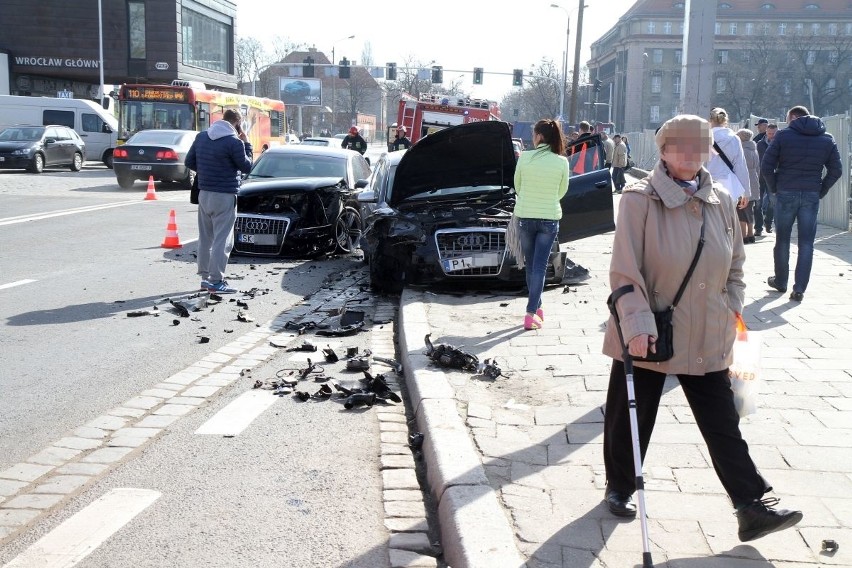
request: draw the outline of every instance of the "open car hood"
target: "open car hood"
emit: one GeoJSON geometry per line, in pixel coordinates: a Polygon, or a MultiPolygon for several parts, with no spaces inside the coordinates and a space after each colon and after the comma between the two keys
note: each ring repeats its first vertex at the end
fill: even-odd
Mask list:
{"type": "Polygon", "coordinates": [[[395,176],[389,205],[394,206],[417,194],[449,188],[468,186],[494,186],[496,192],[505,187],[512,187],[516,162],[512,144],[509,124],[501,121],[488,121],[464,124],[446,128],[422,138],[411,147],[400,160],[395,176]]]}
{"type": "Polygon", "coordinates": [[[267,194],[294,192],[310,192],[325,189],[347,189],[346,182],[342,178],[332,177],[307,177],[303,178],[257,178],[243,181],[238,193],[240,197],[267,194]]]}

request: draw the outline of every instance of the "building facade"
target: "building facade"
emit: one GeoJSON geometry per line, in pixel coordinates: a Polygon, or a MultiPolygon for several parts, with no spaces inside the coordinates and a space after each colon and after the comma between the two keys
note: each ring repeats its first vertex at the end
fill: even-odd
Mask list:
{"type": "MultiPolygon", "coordinates": [[[[714,42],[714,62],[702,62],[702,69],[713,74],[713,106],[725,107],[733,121],[745,120],[750,114],[782,118],[790,106],[804,103],[814,114],[825,115],[843,113],[852,109],[852,0],[726,0],[717,3],[714,42]]],[[[609,103],[617,129],[625,131],[652,129],[679,112],[685,65],[699,63],[684,61],[683,43],[685,2],[677,0],[639,0],[619,19],[618,23],[592,44],[589,65],[590,80],[599,79],[603,85],[600,101],[609,103]]],[[[600,104],[597,111],[604,114],[608,109],[600,104]]]]}
{"type": "Polygon", "coordinates": [[[3,0],[0,21],[0,50],[9,53],[9,90],[12,95],[55,96],[72,92],[74,98],[96,98],[100,81],[99,21],[103,31],[103,75],[105,84],[138,83],[167,84],[177,79],[204,83],[210,88],[236,92],[237,80],[234,70],[234,48],[236,4],[229,0],[103,0],[99,2],[70,2],[66,0],[3,0]],[[103,10],[99,20],[99,3],[103,10]]]}

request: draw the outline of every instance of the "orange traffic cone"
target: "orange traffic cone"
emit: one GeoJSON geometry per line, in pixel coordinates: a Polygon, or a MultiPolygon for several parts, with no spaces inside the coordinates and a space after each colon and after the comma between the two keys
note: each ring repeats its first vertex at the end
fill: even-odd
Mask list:
{"type": "Polygon", "coordinates": [[[169,219],[164,240],[161,246],[163,248],[182,248],[177,230],[175,209],[171,209],[169,216],[169,219]]]}
{"type": "Polygon", "coordinates": [[[157,200],[156,192],[154,185],[154,180],[153,176],[149,176],[146,196],[145,196],[144,200],[157,200]]]}

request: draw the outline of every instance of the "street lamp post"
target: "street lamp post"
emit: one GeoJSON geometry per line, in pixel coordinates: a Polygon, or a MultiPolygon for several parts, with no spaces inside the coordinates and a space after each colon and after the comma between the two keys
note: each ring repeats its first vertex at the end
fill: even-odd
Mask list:
{"type": "MultiPolygon", "coordinates": [[[[332,135],[334,135],[336,110],[336,80],[337,78],[334,67],[332,67],[332,82],[331,121],[332,135]]],[[[332,43],[332,66],[336,65],[335,50],[336,44],[343,41],[355,38],[355,34],[336,40],[332,43]]]]}
{"type": "Polygon", "coordinates": [[[579,0],[579,4],[577,22],[577,27],[574,58],[574,64],[572,82],[572,91],[569,120],[573,125],[576,121],[577,101],[578,95],[579,77],[580,57],[583,21],[583,13],[585,5],[585,0],[579,0]]]}
{"type": "Polygon", "coordinates": [[[102,5],[101,0],[98,0],[98,15],[99,37],[99,75],[98,98],[98,102],[102,107],[104,103],[104,66],[103,43],[103,26],[102,5]]]}
{"type": "Polygon", "coordinates": [[[562,80],[562,86],[560,96],[560,119],[564,120],[565,116],[564,114],[565,110],[564,106],[567,84],[567,67],[570,45],[570,14],[568,10],[558,4],[553,3],[549,6],[553,8],[558,8],[562,10],[566,13],[567,20],[566,25],[566,46],[563,59],[562,80]]]}

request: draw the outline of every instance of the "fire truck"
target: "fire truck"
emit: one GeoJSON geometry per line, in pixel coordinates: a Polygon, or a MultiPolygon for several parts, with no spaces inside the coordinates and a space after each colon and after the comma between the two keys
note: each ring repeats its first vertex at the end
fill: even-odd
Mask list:
{"type": "Polygon", "coordinates": [[[399,101],[398,117],[397,124],[405,127],[409,138],[413,143],[429,134],[448,127],[465,123],[494,120],[501,120],[498,103],[482,99],[472,99],[463,97],[440,94],[422,94],[419,99],[406,94],[399,101]]]}

